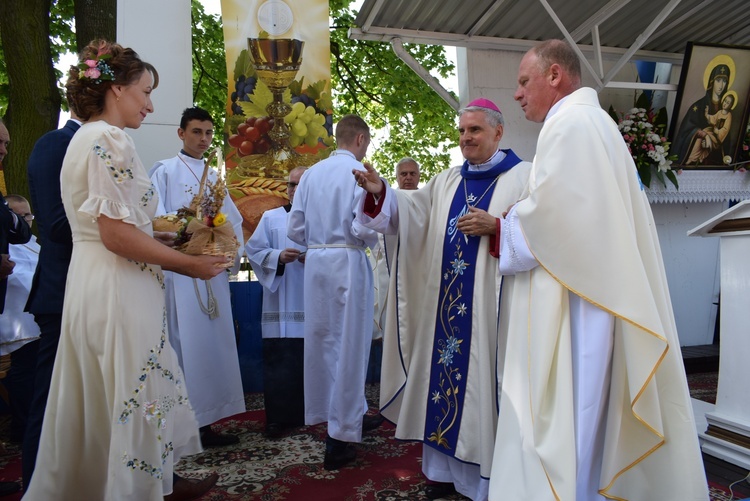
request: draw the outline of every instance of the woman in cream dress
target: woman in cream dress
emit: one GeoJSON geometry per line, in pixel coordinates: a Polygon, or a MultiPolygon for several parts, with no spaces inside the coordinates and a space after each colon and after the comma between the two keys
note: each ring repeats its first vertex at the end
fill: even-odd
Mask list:
{"type": "Polygon", "coordinates": [[[222,271],[216,264],[224,262],[224,257],[186,256],[152,238],[151,222],[158,200],[125,127],[136,128],[153,109],[150,93],[158,84],[158,73],[132,50],[100,40],[83,49],[80,66],[71,68],[66,92],[71,106],[85,122],[69,145],[61,172],[62,200],[72,229],[74,246],[66,285],[62,330],[45,416],[35,472],[24,499],[160,500],[172,491],[174,463],[183,455],[201,452],[198,429],[174,350],[169,343],[165,317],[162,267],[206,280],[222,271]]]}

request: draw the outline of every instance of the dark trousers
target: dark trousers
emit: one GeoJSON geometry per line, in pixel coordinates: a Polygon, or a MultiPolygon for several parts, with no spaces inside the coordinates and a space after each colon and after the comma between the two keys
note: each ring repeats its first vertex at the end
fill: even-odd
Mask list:
{"type": "Polygon", "coordinates": [[[4,381],[8,393],[11,413],[11,441],[20,443],[23,439],[28,419],[29,410],[32,403],[32,397],[34,388],[38,341],[37,340],[24,345],[10,354],[11,366],[8,374],[4,381]]]}
{"type": "Polygon", "coordinates": [[[28,488],[34,470],[44,416],[61,329],[62,314],[40,314],[35,316],[35,321],[39,325],[41,333],[37,352],[36,373],[33,396],[29,410],[26,429],[23,442],[22,453],[22,476],[24,488],[28,488]]]}
{"type": "Polygon", "coordinates": [[[304,340],[300,338],[268,338],[263,340],[263,357],[264,403],[267,423],[274,423],[289,426],[304,426],[304,381],[303,377],[304,351],[304,340]]]}

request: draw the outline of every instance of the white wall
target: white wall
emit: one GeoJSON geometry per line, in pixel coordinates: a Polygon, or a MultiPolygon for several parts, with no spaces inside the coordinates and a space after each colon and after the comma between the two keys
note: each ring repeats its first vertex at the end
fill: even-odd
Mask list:
{"type": "Polygon", "coordinates": [[[718,307],[713,303],[718,302],[720,286],[719,238],[708,238],[688,237],[687,232],[717,215],[728,207],[728,202],[711,202],[709,203],[660,203],[652,204],[652,210],[657,227],[679,338],[683,346],[712,344],[718,307]]]}
{"type": "Polygon", "coordinates": [[[128,133],[135,141],[138,153],[147,170],[158,160],[174,156],[183,145],[176,134],[181,114],[185,108],[192,106],[191,13],[190,1],[185,0],[128,0],[117,3],[117,42],[124,46],[133,48],[143,60],[153,64],[159,73],[159,85],[152,95],[155,112],[147,116],[138,130],[128,129],[128,133]]]}
{"type": "MultiPolygon", "coordinates": [[[[658,232],[681,346],[712,344],[716,315],[716,302],[719,296],[718,239],[687,238],[686,232],[727,208],[727,202],[706,203],[665,203],[651,204],[658,232]]],[[[532,160],[535,154],[537,137],[542,125],[526,121],[519,105],[513,99],[516,87],[518,70],[523,52],[491,50],[478,50],[457,48],[457,72],[459,80],[460,103],[464,105],[474,98],[483,97],[491,99],[500,107],[505,119],[505,129],[501,147],[511,147],[522,159],[532,160]]],[[[635,90],[605,89],[600,94],[600,102],[606,110],[611,104],[620,113],[634,107],[635,90]]],[[[636,82],[637,71],[633,63],[628,63],[618,74],[614,80],[636,82]]],[[[681,68],[673,65],[671,81],[662,83],[678,83],[681,68]]],[[[667,109],[670,116],[675,100],[675,91],[667,95],[667,109]]],[[[592,78],[583,67],[583,85],[595,86],[592,78]]],[[[605,73],[615,61],[604,61],[605,73]]]]}
{"type": "Polygon", "coordinates": [[[474,99],[481,97],[489,99],[496,103],[502,112],[505,120],[504,134],[501,143],[501,148],[512,148],[522,159],[529,160],[533,159],[538,134],[542,125],[527,121],[519,105],[513,98],[516,88],[518,69],[523,53],[519,52],[486,50],[471,50],[457,47],[456,52],[460,105],[464,106],[474,99]]]}

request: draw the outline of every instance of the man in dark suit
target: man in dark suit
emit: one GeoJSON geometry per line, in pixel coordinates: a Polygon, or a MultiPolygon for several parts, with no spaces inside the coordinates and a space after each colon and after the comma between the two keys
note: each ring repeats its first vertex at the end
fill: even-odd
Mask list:
{"type": "Polygon", "coordinates": [[[47,133],[37,141],[28,160],[27,169],[30,192],[39,234],[38,239],[41,249],[26,309],[33,314],[41,332],[36,353],[36,374],[33,393],[22,450],[22,466],[23,486],[28,486],[34,469],[41,430],[60,333],[66,279],[73,246],[70,226],[65,213],[61,196],[60,175],[63,160],[68,146],[80,123],[74,116],[62,128],[47,133]]]}

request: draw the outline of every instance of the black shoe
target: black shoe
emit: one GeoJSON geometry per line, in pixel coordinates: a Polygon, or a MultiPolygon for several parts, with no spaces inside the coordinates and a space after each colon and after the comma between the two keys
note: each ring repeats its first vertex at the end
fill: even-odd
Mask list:
{"type": "Polygon", "coordinates": [[[363,433],[377,429],[384,421],[384,417],[379,413],[376,415],[366,415],[363,417],[362,428],[363,433]]]}
{"type": "Polygon", "coordinates": [[[265,430],[265,434],[267,438],[274,439],[279,438],[284,435],[286,428],[285,426],[279,423],[267,423],[265,430]]]}
{"type": "Polygon", "coordinates": [[[453,483],[436,482],[427,484],[424,489],[425,495],[428,499],[437,499],[452,495],[456,493],[455,487],[453,483]]]}
{"type": "Polygon", "coordinates": [[[0,481],[0,496],[5,496],[19,492],[21,489],[21,484],[17,482],[5,481],[0,481]]]}
{"type": "Polygon", "coordinates": [[[337,470],[346,465],[352,462],[356,459],[356,450],[352,446],[347,444],[344,448],[333,450],[326,450],[324,460],[324,469],[329,470],[337,470]]]}
{"type": "Polygon", "coordinates": [[[205,429],[207,430],[202,430],[200,435],[202,446],[205,448],[232,445],[239,443],[239,439],[236,435],[226,434],[222,434],[215,432],[210,428],[205,429]]]}

